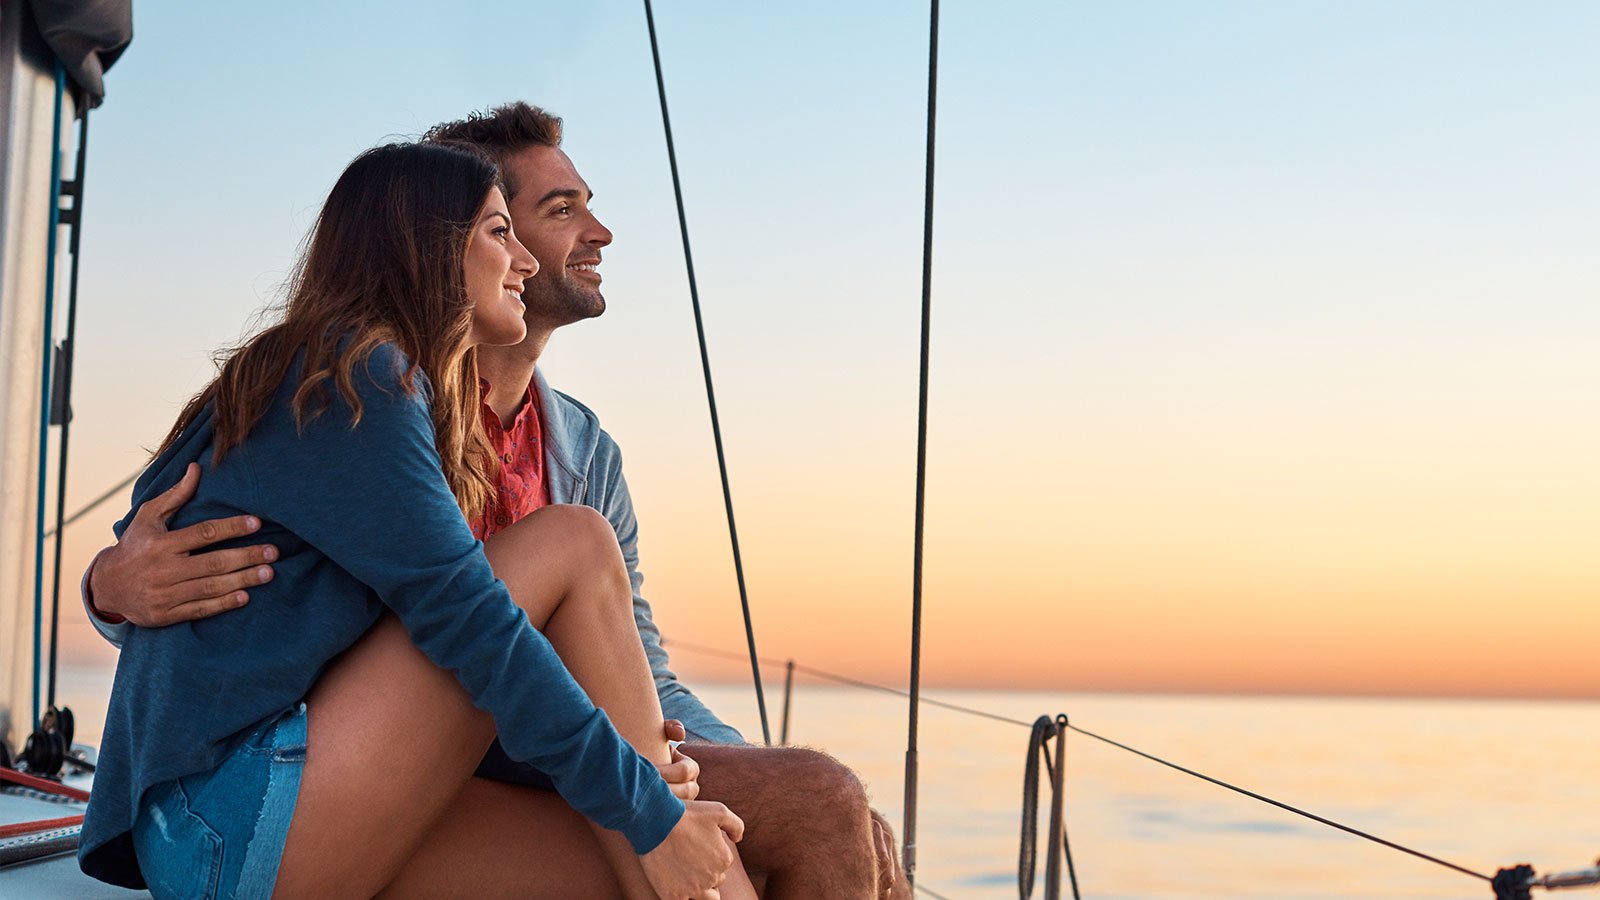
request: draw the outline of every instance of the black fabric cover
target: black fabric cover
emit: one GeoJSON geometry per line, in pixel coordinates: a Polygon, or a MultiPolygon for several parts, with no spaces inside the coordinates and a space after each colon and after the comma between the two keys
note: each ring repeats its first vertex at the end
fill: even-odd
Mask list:
{"type": "Polygon", "coordinates": [[[36,24],[44,40],[62,63],[68,75],[90,108],[99,106],[105,95],[104,74],[120,56],[132,39],[132,0],[27,0],[36,24]]]}

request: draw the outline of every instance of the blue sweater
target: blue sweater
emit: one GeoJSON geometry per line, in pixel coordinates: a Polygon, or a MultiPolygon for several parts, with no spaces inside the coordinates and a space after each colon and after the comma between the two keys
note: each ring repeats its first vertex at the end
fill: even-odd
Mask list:
{"type": "MultiPolygon", "coordinates": [[[[351,411],[332,389],[330,409],[299,431],[288,404],[298,378],[289,379],[245,442],[214,466],[212,410],[209,406],[135,484],[132,509],[178,482],[190,461],[203,467],[198,494],[176,516],[171,527],[248,512],[262,519],[260,532],[234,544],[270,542],[280,549],[273,582],[252,589],[252,603],[229,614],[157,629],[132,629],[120,657],[78,855],[84,872],[117,885],[144,887],[129,835],[143,793],[154,784],[216,767],[245,735],[304,699],[327,664],[391,609],[426,656],[455,674],[477,707],[491,712],[506,752],[549,773],[562,797],[591,820],[623,833],[641,855],[661,843],[684,810],[651,764],[631,749],[587,697],[493,573],[442,477],[424,383],[419,393],[407,395],[398,378],[410,362],[389,344],[356,370],[355,386],[364,406],[360,423],[351,428],[351,411]]],[[[132,512],[114,527],[119,537],[132,519],[132,512]]]]}

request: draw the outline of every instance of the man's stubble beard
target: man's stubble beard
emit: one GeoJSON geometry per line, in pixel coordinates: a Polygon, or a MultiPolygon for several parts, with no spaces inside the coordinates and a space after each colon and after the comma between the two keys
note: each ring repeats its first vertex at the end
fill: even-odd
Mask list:
{"type": "Polygon", "coordinates": [[[544,279],[537,276],[525,282],[523,299],[528,308],[527,319],[537,319],[555,327],[603,315],[606,308],[605,300],[599,289],[577,284],[567,279],[544,279]]]}

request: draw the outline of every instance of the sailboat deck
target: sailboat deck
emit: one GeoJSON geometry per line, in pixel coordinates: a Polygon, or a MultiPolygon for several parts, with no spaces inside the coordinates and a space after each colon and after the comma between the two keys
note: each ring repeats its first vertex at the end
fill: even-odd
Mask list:
{"type": "MultiPolygon", "coordinates": [[[[101,882],[81,872],[74,851],[49,857],[0,867],[0,897],[51,900],[70,898],[74,900],[105,900],[150,897],[148,892],[125,889],[101,882]]],[[[52,802],[5,790],[0,793],[0,825],[79,815],[84,804],[52,802]]],[[[92,776],[84,775],[66,778],[65,784],[86,790],[92,785],[92,776]]]]}

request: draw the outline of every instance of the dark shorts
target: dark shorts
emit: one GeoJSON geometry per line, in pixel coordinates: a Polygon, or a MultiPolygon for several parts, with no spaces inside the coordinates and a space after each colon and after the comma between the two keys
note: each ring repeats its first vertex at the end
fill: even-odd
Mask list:
{"type": "Polygon", "coordinates": [[[550,777],[540,770],[528,764],[514,760],[507,755],[497,736],[477,768],[475,775],[493,780],[546,790],[554,790],[554,785],[550,777]]]}

